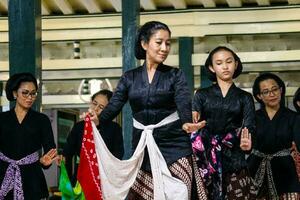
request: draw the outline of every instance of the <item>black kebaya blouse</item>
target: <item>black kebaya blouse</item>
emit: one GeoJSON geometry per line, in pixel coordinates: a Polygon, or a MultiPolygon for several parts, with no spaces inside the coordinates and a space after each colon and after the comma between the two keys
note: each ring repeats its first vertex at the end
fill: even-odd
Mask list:
{"type": "MultiPolygon", "coordinates": [[[[124,73],[121,78],[114,94],[109,103],[100,115],[100,124],[113,119],[121,110],[124,104],[129,101],[132,111],[133,117],[138,121],[144,125],[156,124],[168,116],[176,111],[178,112],[180,119],[172,123],[159,128],[155,129],[153,133],[154,138],[168,165],[171,164],[180,158],[191,154],[192,152],[190,138],[188,134],[182,130],[182,124],[188,122],[192,122],[191,111],[191,95],[184,75],[181,70],[162,64],[158,66],[151,83],[148,80],[146,65],[144,65],[124,73]]],[[[132,141],[133,149],[135,149],[139,141],[142,131],[135,128],[133,128],[132,141]]],[[[143,168],[149,170],[150,165],[147,152],[144,159],[143,168]]]]}
{"type": "MultiPolygon", "coordinates": [[[[7,157],[14,160],[18,160],[42,149],[46,154],[51,149],[56,147],[50,120],[46,115],[30,109],[21,123],[18,120],[13,107],[10,111],[0,113],[0,151],[7,157]]],[[[48,197],[48,190],[45,177],[43,173],[42,166],[39,161],[34,163],[20,166],[22,182],[23,183],[24,199],[37,200],[48,197]]],[[[0,185],[2,182],[9,164],[6,162],[0,160],[0,185]]],[[[5,200],[13,199],[13,191],[11,190],[5,200]]]]}
{"type": "MultiPolygon", "coordinates": [[[[272,119],[269,118],[267,113],[264,108],[260,109],[256,112],[256,117],[257,129],[256,134],[253,135],[253,148],[265,154],[273,154],[284,149],[290,149],[294,140],[298,149],[300,149],[300,115],[297,116],[297,113],[288,109],[289,108],[281,107],[272,119]]],[[[273,178],[278,195],[289,192],[300,192],[300,187],[294,161],[292,156],[284,156],[282,157],[274,157],[271,161],[271,166],[273,178]]],[[[254,176],[262,160],[262,158],[256,156],[251,154],[248,160],[251,174],[254,176]]]]}
{"type": "MultiPolygon", "coordinates": [[[[225,97],[223,97],[221,90],[217,83],[207,88],[197,90],[193,100],[193,111],[199,112],[202,120],[206,120],[207,125],[203,128],[207,130],[211,137],[217,135],[222,138],[226,136],[226,134],[235,130],[241,127],[247,127],[250,133],[254,133],[255,127],[255,113],[254,102],[251,94],[238,88],[233,83],[225,97]]],[[[240,140],[236,139],[232,148],[224,149],[222,151],[222,164],[224,174],[227,172],[232,173],[244,168],[248,166],[247,165],[244,152],[240,149],[240,140]]],[[[205,148],[210,149],[210,146],[205,148]]]]}

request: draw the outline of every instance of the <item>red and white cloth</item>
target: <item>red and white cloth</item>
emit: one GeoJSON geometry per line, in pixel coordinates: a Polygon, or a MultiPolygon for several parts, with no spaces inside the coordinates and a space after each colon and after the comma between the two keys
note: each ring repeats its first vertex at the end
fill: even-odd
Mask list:
{"type": "Polygon", "coordinates": [[[85,124],[83,137],[81,150],[80,155],[80,160],[78,169],[77,178],[81,186],[86,200],[102,200],[102,194],[100,185],[101,183],[99,173],[99,166],[97,160],[97,155],[95,151],[95,146],[93,134],[93,129],[91,121],[89,116],[86,116],[85,120],[85,124]]]}

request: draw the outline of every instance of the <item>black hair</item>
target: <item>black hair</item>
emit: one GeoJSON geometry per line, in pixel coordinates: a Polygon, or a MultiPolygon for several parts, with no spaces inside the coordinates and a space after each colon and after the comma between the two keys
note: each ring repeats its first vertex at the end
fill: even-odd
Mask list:
{"type": "Polygon", "coordinates": [[[213,66],[213,55],[218,52],[223,50],[232,53],[233,56],[236,62],[238,63],[237,68],[234,73],[233,75],[233,79],[237,77],[241,74],[243,67],[240,59],[235,52],[227,47],[223,46],[218,46],[210,52],[205,62],[205,64],[204,66],[209,79],[209,80],[214,81],[218,80],[217,79],[216,74],[209,69],[210,66],[213,66]]]}
{"type": "Polygon", "coordinates": [[[30,82],[34,84],[36,88],[36,90],[38,90],[38,86],[36,78],[32,74],[27,72],[22,72],[24,73],[17,73],[12,75],[8,80],[6,84],[5,90],[6,94],[6,98],[10,101],[14,101],[15,99],[13,93],[13,92],[18,90],[21,84],[25,82],[30,82]]]}
{"type": "Polygon", "coordinates": [[[141,27],[140,27],[137,33],[135,43],[135,57],[138,59],[145,59],[146,57],[146,52],[143,48],[141,44],[142,41],[146,43],[148,43],[152,35],[156,33],[156,31],[160,30],[164,30],[168,31],[171,36],[171,32],[168,26],[165,24],[161,22],[157,21],[150,21],[146,23],[141,27]]]}
{"type": "Polygon", "coordinates": [[[293,102],[295,108],[297,112],[300,112],[300,107],[297,103],[297,101],[300,101],[300,86],[295,93],[294,95],[293,102]]]}
{"type": "Polygon", "coordinates": [[[252,88],[252,92],[255,99],[259,102],[262,107],[264,107],[264,104],[262,100],[257,97],[261,92],[260,89],[260,83],[263,81],[268,80],[270,79],[275,81],[281,89],[281,98],[280,105],[283,106],[285,105],[285,96],[286,88],[284,83],[280,77],[272,73],[262,73],[264,74],[260,74],[255,80],[252,88]]]}
{"type": "Polygon", "coordinates": [[[101,90],[93,94],[91,98],[92,102],[96,97],[96,96],[101,95],[106,96],[107,100],[109,101],[113,94],[114,93],[109,90],[105,89],[104,89],[102,90],[101,90]]]}

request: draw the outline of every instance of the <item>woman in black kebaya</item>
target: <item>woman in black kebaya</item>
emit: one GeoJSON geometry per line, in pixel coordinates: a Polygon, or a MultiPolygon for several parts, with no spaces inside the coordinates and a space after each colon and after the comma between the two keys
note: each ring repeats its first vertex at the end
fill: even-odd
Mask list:
{"type": "Polygon", "coordinates": [[[258,197],[269,199],[290,199],[295,200],[299,198],[300,187],[294,161],[290,153],[293,141],[294,141],[299,150],[300,144],[300,118],[297,113],[285,107],[284,99],[285,97],[285,87],[284,83],[277,75],[270,73],[260,74],[255,81],[253,87],[253,94],[256,100],[261,104],[261,108],[256,111],[256,121],[257,127],[255,135],[253,135],[253,151],[248,159],[250,169],[259,191],[258,197]]]}
{"type": "Polygon", "coordinates": [[[238,56],[230,49],[226,47],[220,46],[210,52],[205,64],[210,80],[215,81],[213,85],[207,88],[197,90],[194,97],[193,106],[193,121],[197,123],[199,119],[207,122],[206,126],[199,132],[194,133],[191,137],[194,151],[198,158],[197,163],[205,180],[208,191],[209,198],[213,200],[234,199],[239,199],[243,200],[248,199],[252,199],[255,192],[250,176],[247,169],[247,164],[245,158],[245,151],[251,150],[251,134],[255,129],[255,122],[254,113],[255,111],[253,99],[251,94],[236,87],[233,81],[242,71],[242,64],[238,56]]]}
{"type": "Polygon", "coordinates": [[[42,168],[47,169],[57,157],[57,152],[50,120],[46,115],[31,109],[37,97],[38,85],[36,78],[30,73],[18,73],[11,76],[7,82],[5,90],[7,99],[12,102],[15,102],[15,106],[8,111],[0,113],[0,199],[10,200],[14,199],[37,200],[43,199],[48,197],[48,189],[45,177],[42,168]],[[43,150],[43,154],[41,156],[41,150],[43,150]]]}
{"type": "MultiPolygon", "coordinates": [[[[173,177],[180,179],[187,186],[189,199],[206,199],[206,196],[200,175],[194,177],[192,151],[189,133],[196,129],[201,128],[202,124],[193,124],[192,120],[190,92],[183,72],[179,69],[163,64],[169,54],[171,45],[171,33],[167,25],[156,21],[151,21],[144,24],[139,30],[136,40],[136,58],[145,60],[144,64],[137,68],[128,71],[123,74],[120,80],[112,98],[107,106],[102,112],[99,119],[101,125],[114,118],[119,113],[126,102],[129,101],[134,119],[145,126],[157,124],[167,117],[177,112],[179,117],[176,121],[171,122],[165,125],[154,129],[153,136],[156,143],[166,162],[167,166],[173,177]],[[193,183],[197,182],[197,187],[193,183]]],[[[153,181],[148,154],[146,153],[141,169],[138,174],[136,180],[129,193],[128,199],[132,200],[147,199],[153,199],[153,181]]],[[[140,139],[143,130],[133,127],[132,140],[133,150],[135,149],[140,139]]]]}

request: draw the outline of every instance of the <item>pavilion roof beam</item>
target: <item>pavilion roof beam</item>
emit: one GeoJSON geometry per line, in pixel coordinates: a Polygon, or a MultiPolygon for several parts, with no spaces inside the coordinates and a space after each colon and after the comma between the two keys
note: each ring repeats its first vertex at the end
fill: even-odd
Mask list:
{"type": "Polygon", "coordinates": [[[214,0],[198,0],[196,1],[202,3],[203,7],[208,8],[215,8],[216,6],[216,4],[214,0]]]}
{"type": "Polygon", "coordinates": [[[74,14],[74,11],[70,3],[66,0],[53,0],[53,1],[56,5],[62,12],[64,14],[74,14]]]}
{"type": "Polygon", "coordinates": [[[257,4],[260,6],[270,6],[270,0],[256,0],[257,4]]]}
{"type": "Polygon", "coordinates": [[[49,8],[43,0],[41,3],[41,7],[42,15],[50,15],[51,12],[49,8]]]}
{"type": "Polygon", "coordinates": [[[8,10],[8,0],[0,0],[0,6],[4,8],[6,10],[8,10]]]}
{"type": "Polygon", "coordinates": [[[146,10],[156,10],[157,9],[155,4],[154,1],[155,0],[140,0],[140,3],[142,7],[146,10]]]}
{"type": "Polygon", "coordinates": [[[289,5],[290,4],[294,4],[292,5],[296,4],[300,4],[300,0],[288,0],[289,5]]]}
{"type": "MultiPolygon", "coordinates": [[[[205,25],[179,25],[169,26],[172,31],[172,38],[185,37],[202,37],[210,35],[225,35],[256,34],[279,33],[300,33],[300,21],[292,21],[294,22],[287,21],[289,22],[263,23],[235,24],[227,24],[205,25]]],[[[85,40],[112,39],[121,39],[121,28],[117,27],[101,29],[95,27],[90,29],[70,29],[48,30],[43,30],[43,42],[48,41],[62,41],[85,40]],[[68,34],[65,34],[67,30],[68,34]]],[[[8,32],[0,32],[0,43],[8,43],[8,32]]]]}
{"type": "Polygon", "coordinates": [[[99,4],[98,4],[96,0],[83,0],[79,2],[87,9],[89,13],[101,13],[102,11],[102,10],[99,4]]]}
{"type": "MultiPolygon", "coordinates": [[[[214,12],[216,11],[196,12],[187,12],[151,14],[141,14],[141,24],[154,19],[152,18],[159,19],[170,26],[187,25],[202,25],[213,24],[211,25],[220,24],[244,24],[258,23],[279,22],[291,22],[300,21],[300,8],[282,8],[280,9],[260,9],[241,11],[237,10],[233,11],[222,11],[214,12]],[[289,12],[289,15],[285,14],[289,12]]],[[[45,17],[42,20],[42,26],[43,30],[78,29],[91,29],[96,28],[101,29],[115,27],[121,27],[121,15],[105,16],[99,16],[87,15],[83,17],[81,16],[45,17]]],[[[8,31],[7,18],[0,18],[0,32],[8,31]]]]}
{"type": "Polygon", "coordinates": [[[122,10],[122,1],[120,0],[107,0],[110,2],[117,12],[121,12],[122,10]]]}
{"type": "MultiPolygon", "coordinates": [[[[263,9],[243,11],[198,12],[184,13],[157,14],[149,15],[141,15],[141,24],[153,19],[159,19],[168,25],[172,31],[172,37],[176,38],[184,36],[189,37],[202,37],[208,35],[223,35],[246,34],[284,33],[293,33],[300,32],[300,8],[286,8],[282,9],[268,10],[263,9]],[[289,15],[285,15],[288,11],[289,15]]],[[[78,16],[59,17],[53,18],[49,17],[42,19],[43,41],[63,41],[82,40],[105,39],[121,39],[121,17],[117,15],[107,17],[97,16],[78,17],[78,16]]],[[[7,18],[0,18],[0,42],[8,43],[8,23],[7,18]]]]}
{"type": "Polygon", "coordinates": [[[184,0],[172,0],[169,2],[171,2],[175,9],[186,9],[187,7],[187,6],[184,0]]]}
{"type": "Polygon", "coordinates": [[[240,0],[226,0],[227,4],[228,2],[229,7],[242,7],[242,1],[240,0]]]}

